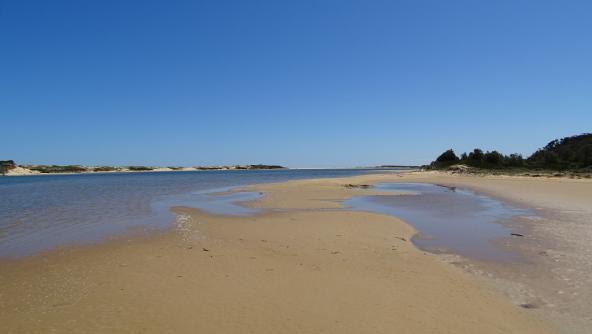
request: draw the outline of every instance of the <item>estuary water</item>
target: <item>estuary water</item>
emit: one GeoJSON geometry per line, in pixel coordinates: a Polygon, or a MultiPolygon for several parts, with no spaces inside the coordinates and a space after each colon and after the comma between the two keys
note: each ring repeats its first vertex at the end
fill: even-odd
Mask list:
{"type": "Polygon", "coordinates": [[[419,249],[439,253],[453,253],[480,260],[502,262],[514,262],[522,260],[520,256],[497,245],[495,241],[505,237],[511,237],[512,230],[504,223],[521,216],[530,217],[534,214],[531,210],[514,206],[494,198],[465,189],[428,184],[416,183],[388,183],[375,185],[376,190],[396,193],[392,195],[361,196],[345,201],[345,206],[355,210],[361,210],[386,214],[402,219],[416,228],[419,232],[411,240],[419,249]]]}
{"type": "MultiPolygon", "coordinates": [[[[137,229],[165,229],[176,221],[169,209],[173,206],[180,205],[199,207],[205,203],[210,210],[216,213],[243,214],[247,213],[205,194],[210,191],[245,185],[311,178],[344,177],[380,171],[376,169],[312,169],[308,170],[248,170],[177,172],[154,172],[132,173],[22,176],[16,177],[0,177],[0,257],[15,257],[27,255],[59,246],[92,242],[137,229]]],[[[250,199],[248,194],[237,194],[237,201],[250,199]]]]}

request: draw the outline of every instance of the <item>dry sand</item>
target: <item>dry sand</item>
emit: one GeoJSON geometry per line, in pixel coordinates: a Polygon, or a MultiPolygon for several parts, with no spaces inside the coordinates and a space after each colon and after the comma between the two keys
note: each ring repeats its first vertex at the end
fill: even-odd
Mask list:
{"type": "Polygon", "coordinates": [[[546,313],[536,313],[519,307],[487,280],[442,261],[441,257],[418,250],[408,241],[415,232],[410,226],[395,218],[376,214],[340,210],[340,201],[353,195],[372,193],[372,189],[344,188],[343,184],[391,181],[414,181],[463,184],[532,204],[585,207],[579,196],[589,196],[590,183],[569,182],[565,187],[546,180],[521,181],[450,176],[426,173],[410,173],[403,175],[370,175],[344,179],[307,180],[255,186],[249,189],[266,192],[266,197],[249,205],[265,208],[281,209],[247,217],[216,216],[188,208],[173,208],[178,217],[178,226],[170,232],[131,237],[83,247],[69,247],[18,260],[0,261],[0,323],[6,333],[87,332],[98,333],[500,333],[553,333],[551,323],[541,319],[546,313]]]}

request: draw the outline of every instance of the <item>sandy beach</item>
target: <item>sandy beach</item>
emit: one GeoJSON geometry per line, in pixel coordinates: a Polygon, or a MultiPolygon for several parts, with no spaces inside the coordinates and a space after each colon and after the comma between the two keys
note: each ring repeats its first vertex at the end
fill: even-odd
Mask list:
{"type": "Polygon", "coordinates": [[[309,334],[591,334],[592,326],[592,115],[589,111],[592,82],[591,0],[570,3],[530,1],[174,1],[142,2],[114,1],[32,1],[4,1],[0,6],[0,37],[4,49],[0,75],[3,147],[0,153],[0,334],[42,333],[309,334]]]}
{"type": "Polygon", "coordinates": [[[186,207],[172,208],[178,217],[178,225],[167,232],[135,235],[92,245],[67,247],[16,260],[2,260],[0,274],[0,320],[6,333],[84,332],[103,333],[529,333],[581,333],[590,322],[590,274],[589,248],[583,240],[590,235],[589,223],[592,182],[585,180],[534,178],[459,176],[432,172],[374,174],[345,178],[306,180],[251,186],[244,189],[265,193],[263,198],[245,205],[269,210],[247,217],[214,215],[186,207]],[[540,210],[542,219],[515,223],[528,231],[523,238],[506,241],[499,246],[526,253],[533,260],[527,264],[507,267],[422,252],[409,241],[416,231],[411,226],[396,218],[379,214],[341,210],[341,201],[355,195],[376,194],[375,190],[343,186],[347,184],[372,184],[382,182],[424,182],[466,187],[540,210]]]}

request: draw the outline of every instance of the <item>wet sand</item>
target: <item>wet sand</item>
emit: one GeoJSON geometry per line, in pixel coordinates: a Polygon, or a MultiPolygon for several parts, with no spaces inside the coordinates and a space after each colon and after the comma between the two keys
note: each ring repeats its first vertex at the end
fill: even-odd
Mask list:
{"type": "MultiPolygon", "coordinates": [[[[432,182],[462,185],[495,195],[560,212],[549,204],[561,205],[561,210],[586,207],[579,196],[589,196],[590,182],[504,179],[452,176],[429,173],[408,173],[404,175],[369,175],[340,179],[305,180],[249,187],[244,190],[265,192],[265,197],[248,204],[253,207],[279,209],[245,217],[213,215],[195,209],[179,207],[173,209],[179,217],[179,225],[169,232],[126,238],[83,247],[68,247],[18,260],[2,260],[0,274],[0,320],[6,333],[86,332],[205,333],[319,333],[553,333],[553,323],[561,325],[561,319],[552,317],[541,307],[527,309],[519,306],[496,277],[471,273],[487,272],[476,264],[455,260],[456,266],[442,261],[443,257],[419,251],[409,241],[415,232],[409,225],[393,217],[370,213],[338,210],[343,200],[355,195],[377,193],[371,189],[347,188],[342,185],[384,182],[432,182]]],[[[525,241],[548,232],[533,229],[525,241]]],[[[503,277],[509,287],[517,284],[508,276],[503,277]]]]}
{"type": "Polygon", "coordinates": [[[592,249],[592,233],[592,181],[588,179],[578,179],[543,177],[480,176],[451,174],[436,172],[423,172],[402,174],[394,179],[382,176],[368,177],[363,181],[368,183],[385,182],[422,182],[453,187],[462,187],[504,200],[515,205],[533,209],[537,216],[530,219],[521,217],[503,223],[525,237],[510,237],[496,241],[497,245],[519,255],[526,260],[515,263],[484,262],[451,254],[439,256],[446,262],[451,263],[485,280],[499,290],[515,304],[527,309],[529,313],[551,322],[562,333],[589,333],[592,326],[592,249]]]}
{"type": "Polygon", "coordinates": [[[525,237],[512,237],[496,242],[499,246],[517,253],[526,258],[526,262],[516,263],[507,263],[481,262],[453,255],[441,256],[445,261],[453,263],[466,270],[483,278],[496,287],[514,303],[528,309],[529,313],[534,314],[553,323],[560,333],[589,333],[592,326],[592,240],[592,183],[589,179],[513,177],[501,176],[472,176],[452,175],[441,173],[416,173],[404,177],[409,181],[427,182],[459,187],[466,187],[526,207],[533,208],[538,217],[531,218],[518,218],[504,223],[525,237]]]}

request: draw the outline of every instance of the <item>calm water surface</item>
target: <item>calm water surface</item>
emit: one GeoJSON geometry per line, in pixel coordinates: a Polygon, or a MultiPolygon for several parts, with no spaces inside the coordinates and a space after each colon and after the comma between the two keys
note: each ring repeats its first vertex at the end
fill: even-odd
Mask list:
{"type": "MultiPolygon", "coordinates": [[[[90,242],[128,231],[133,228],[163,229],[174,223],[174,217],[169,210],[170,206],[181,205],[206,208],[213,213],[247,214],[249,209],[229,205],[227,201],[219,201],[216,197],[204,194],[209,190],[220,189],[243,185],[283,181],[297,179],[351,176],[378,171],[361,169],[343,170],[330,170],[214,171],[102,174],[24,176],[20,177],[0,177],[0,257],[26,255],[66,244],[90,242]]],[[[236,194],[235,201],[246,200],[257,194],[236,194]]]]}
{"type": "Polygon", "coordinates": [[[402,193],[408,195],[395,195],[355,197],[345,202],[346,206],[354,209],[381,213],[391,215],[402,219],[416,228],[419,233],[412,238],[413,243],[421,249],[434,252],[450,252],[477,259],[491,261],[517,261],[521,259],[518,255],[500,247],[492,242],[497,239],[510,236],[512,231],[502,223],[519,216],[530,216],[534,213],[527,209],[515,207],[499,200],[464,189],[439,186],[430,184],[410,183],[377,184],[376,189],[402,193]]]}

